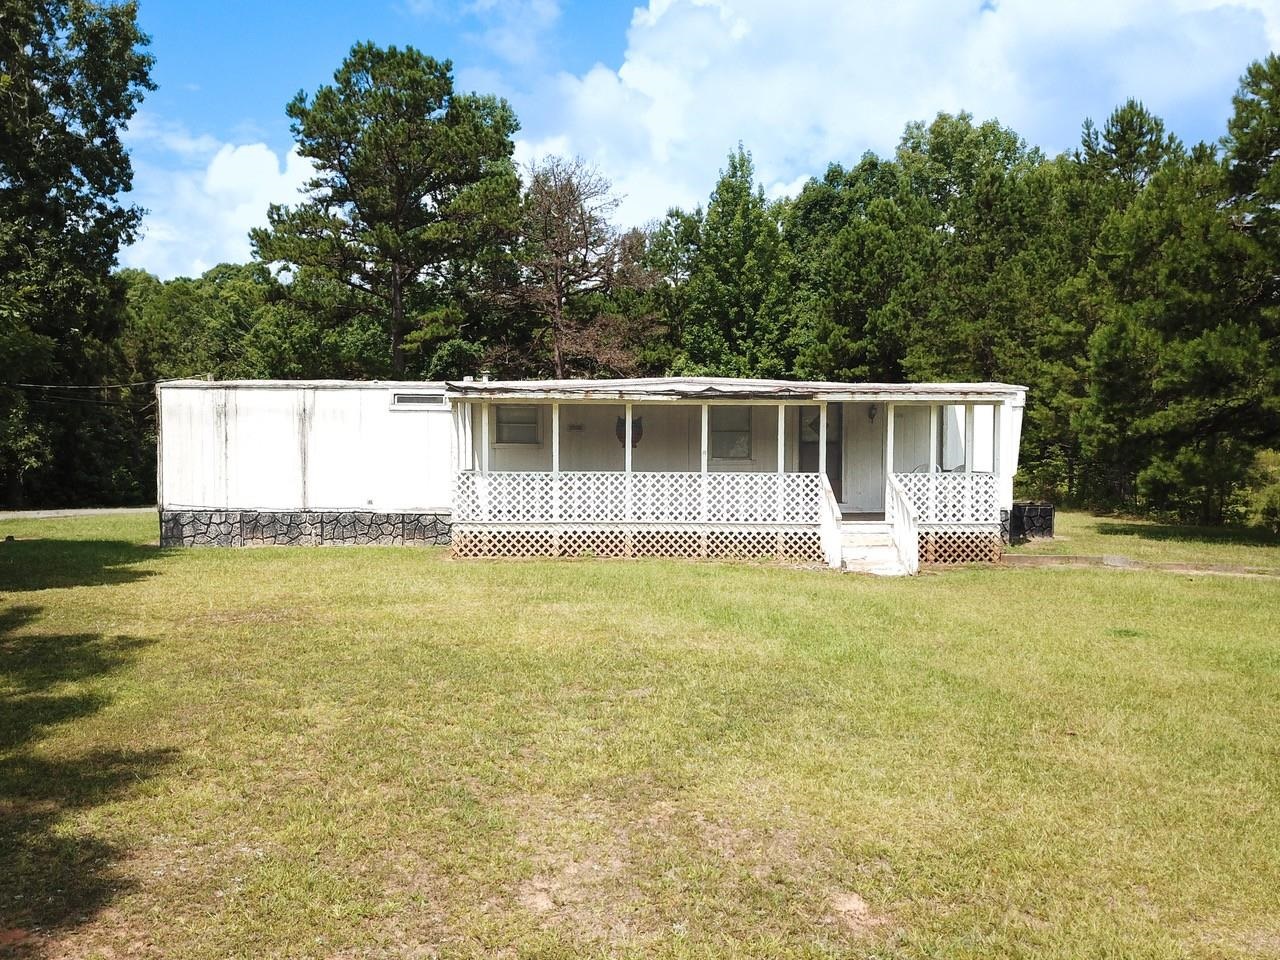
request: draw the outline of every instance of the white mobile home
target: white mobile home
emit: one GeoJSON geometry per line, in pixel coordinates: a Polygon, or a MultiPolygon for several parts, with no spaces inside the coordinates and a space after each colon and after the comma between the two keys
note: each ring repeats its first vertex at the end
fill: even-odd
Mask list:
{"type": "Polygon", "coordinates": [[[622,380],[386,382],[175,381],[160,385],[159,480],[162,542],[168,545],[242,545],[268,543],[451,543],[457,556],[616,556],[761,557],[889,573],[914,572],[918,564],[998,558],[1003,520],[1012,503],[1025,387],[1000,384],[869,384],[692,378],[622,380]]]}

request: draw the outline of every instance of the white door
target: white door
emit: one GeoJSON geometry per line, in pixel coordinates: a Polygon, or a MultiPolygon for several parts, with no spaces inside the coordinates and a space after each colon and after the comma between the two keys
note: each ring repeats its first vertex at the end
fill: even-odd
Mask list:
{"type": "Polygon", "coordinates": [[[884,493],[885,407],[884,403],[845,403],[844,428],[844,502],[840,505],[844,511],[854,513],[882,513],[884,509],[884,493]]]}

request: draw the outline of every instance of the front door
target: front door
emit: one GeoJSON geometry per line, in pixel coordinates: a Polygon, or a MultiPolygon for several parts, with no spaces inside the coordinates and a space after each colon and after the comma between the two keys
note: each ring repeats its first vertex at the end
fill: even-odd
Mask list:
{"type": "MultiPolygon", "coordinates": [[[[826,472],[834,494],[838,502],[842,502],[843,470],[842,444],[843,403],[829,403],[828,407],[826,472]]],[[[814,473],[819,469],[820,412],[817,407],[800,407],[800,432],[798,449],[799,471],[814,473]]]]}
{"type": "Polygon", "coordinates": [[[885,435],[885,404],[859,402],[846,404],[845,431],[845,499],[840,502],[847,512],[877,514],[884,512],[885,475],[884,471],[885,435]]]}

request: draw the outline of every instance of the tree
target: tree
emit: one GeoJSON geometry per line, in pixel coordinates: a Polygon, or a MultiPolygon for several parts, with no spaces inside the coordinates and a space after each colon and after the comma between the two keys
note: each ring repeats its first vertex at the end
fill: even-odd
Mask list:
{"type": "Polygon", "coordinates": [[[822,180],[809,182],[791,207],[784,233],[795,267],[790,324],[797,353],[796,372],[805,378],[902,381],[908,339],[922,291],[938,254],[938,236],[927,200],[913,192],[900,164],[868,154],[850,171],[833,165],[822,180]]]}
{"type": "Polygon", "coordinates": [[[1274,279],[1275,265],[1258,244],[1232,220],[1226,171],[1211,149],[1201,148],[1165,164],[1123,216],[1108,221],[1099,244],[1100,272],[1108,287],[1104,318],[1090,341],[1090,393],[1077,422],[1087,448],[1104,467],[1114,495],[1203,523],[1223,523],[1233,494],[1245,478],[1259,449],[1280,441],[1280,320],[1259,294],[1274,279]]]}
{"type": "Polygon", "coordinates": [[[686,314],[681,331],[677,366],[682,372],[727,376],[782,376],[790,365],[785,348],[781,282],[785,276],[778,214],[755,183],[751,156],[740,144],[720,176],[702,220],[694,254],[690,259],[686,295],[686,314]]]}
{"type": "Polygon", "coordinates": [[[521,208],[520,237],[516,255],[521,269],[517,290],[520,301],[530,307],[540,319],[551,350],[554,374],[561,379],[568,375],[569,359],[567,355],[576,341],[581,342],[581,327],[591,327],[596,316],[574,317],[574,310],[589,294],[607,292],[618,279],[622,236],[609,220],[619,204],[605,176],[579,159],[553,157],[531,165],[521,208]]]}
{"type": "MultiPolygon", "coordinates": [[[[1271,256],[1280,259],[1280,57],[1273,53],[1249,66],[1233,99],[1234,111],[1228,123],[1228,134],[1224,142],[1227,153],[1229,185],[1233,194],[1233,208],[1271,256]]],[[[1271,295],[1276,296],[1278,281],[1272,279],[1271,295]]]]}
{"type": "Polygon", "coordinates": [[[255,254],[264,261],[285,263],[347,287],[352,295],[346,306],[358,313],[376,315],[384,325],[393,376],[406,374],[405,339],[421,317],[445,302],[451,274],[510,242],[517,212],[518,180],[511,158],[517,122],[507,102],[493,97],[455,93],[450,61],[440,62],[416,50],[357,43],[334,76],[334,84],[321,87],[310,99],[301,91],[287,107],[300,153],[312,161],[317,173],[307,184],[308,199],[293,207],[273,205],[268,214],[269,227],[252,231],[255,254]]]}
{"type": "Polygon", "coordinates": [[[135,3],[103,4],[77,0],[0,0],[0,241],[0,468],[11,503],[45,484],[35,499],[110,498],[113,479],[134,451],[125,451],[120,435],[129,429],[118,408],[126,403],[116,394],[55,402],[50,395],[13,386],[22,382],[93,385],[113,378],[118,358],[115,345],[123,305],[122,286],[110,275],[120,246],[133,238],[142,212],[118,199],[131,186],[132,168],[119,135],[146,91],[152,89],[147,37],[137,28],[135,3]]]}

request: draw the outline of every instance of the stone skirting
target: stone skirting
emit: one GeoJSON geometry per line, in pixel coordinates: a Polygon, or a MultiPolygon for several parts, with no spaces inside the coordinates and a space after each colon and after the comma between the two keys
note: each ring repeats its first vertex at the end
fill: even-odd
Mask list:
{"type": "Polygon", "coordinates": [[[266,545],[312,546],[325,545],[448,545],[451,541],[451,516],[446,513],[398,513],[295,511],[182,511],[160,510],[160,546],[200,547],[205,546],[232,547],[266,545]]]}

